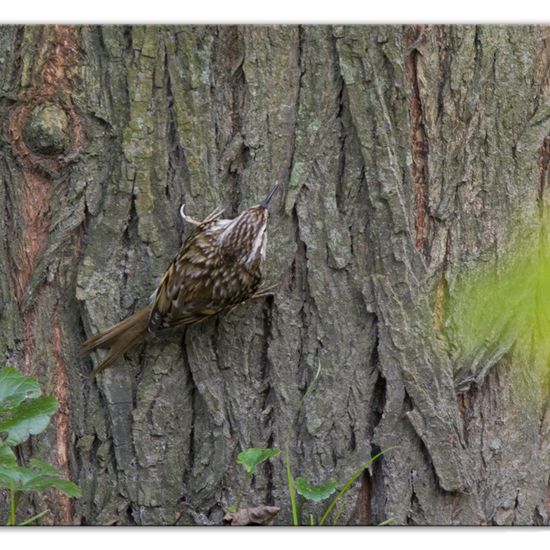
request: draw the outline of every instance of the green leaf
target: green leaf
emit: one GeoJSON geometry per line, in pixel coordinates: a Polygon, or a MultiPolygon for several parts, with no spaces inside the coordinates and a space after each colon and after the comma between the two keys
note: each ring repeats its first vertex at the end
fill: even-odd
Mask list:
{"type": "Polygon", "coordinates": [[[323,501],[335,492],[337,485],[337,481],[330,481],[323,485],[312,485],[302,477],[298,476],[295,480],[296,491],[305,498],[312,501],[323,501]]]}
{"type": "Polygon", "coordinates": [[[256,466],[269,458],[278,456],[280,453],[280,449],[250,448],[238,454],[237,460],[237,464],[242,464],[249,475],[255,473],[256,466]]]}
{"type": "Polygon", "coordinates": [[[33,471],[23,467],[17,466],[0,466],[0,487],[13,488],[14,491],[22,490],[28,480],[32,479],[35,474],[33,471]]]}
{"type": "Polygon", "coordinates": [[[35,435],[41,433],[47,426],[51,418],[57,409],[57,401],[53,396],[35,398],[31,400],[22,402],[16,407],[10,411],[10,416],[7,420],[0,421],[0,432],[7,432],[7,437],[4,441],[7,445],[12,446],[18,445],[27,439],[31,435],[35,435]]]}
{"type": "Polygon", "coordinates": [[[55,488],[72,497],[79,497],[81,493],[77,485],[60,477],[60,473],[51,466],[48,465],[47,471],[38,470],[17,466],[9,466],[11,467],[0,466],[0,487],[13,488],[14,491],[20,491],[24,492],[35,491],[43,491],[51,488],[55,488]]]}
{"type": "Polygon", "coordinates": [[[54,475],[59,475],[58,470],[53,466],[39,459],[33,458],[30,462],[30,467],[34,469],[38,470],[44,473],[54,475]]]}
{"type": "Polygon", "coordinates": [[[0,441],[0,466],[17,466],[17,460],[15,455],[11,449],[0,441]]]}
{"type": "Polygon", "coordinates": [[[78,486],[72,482],[59,477],[50,476],[42,474],[39,474],[28,482],[21,491],[44,491],[51,488],[57,489],[69,496],[74,497],[81,497],[81,492],[78,486]]]}
{"type": "MultiPolygon", "coordinates": [[[[31,436],[42,432],[48,425],[58,406],[56,398],[50,396],[44,397],[37,382],[32,378],[23,375],[14,369],[7,367],[0,370],[0,486],[10,490],[10,515],[9,524],[15,524],[15,513],[17,505],[16,494],[20,492],[42,491],[54,488],[72,497],[79,497],[81,493],[77,485],[62,478],[59,471],[54,467],[39,459],[31,459],[30,468],[19,466],[15,455],[10,447],[20,444],[31,436]]],[[[24,524],[35,521],[47,512],[43,512],[27,520],[24,524]]]]}
{"type": "Polygon", "coordinates": [[[41,392],[38,382],[32,378],[27,377],[14,368],[6,367],[0,370],[0,414],[15,407],[21,403],[26,399],[33,399],[41,396],[41,392]]]}
{"type": "Polygon", "coordinates": [[[30,462],[31,468],[39,473],[41,477],[35,477],[31,484],[28,486],[27,490],[41,490],[53,487],[58,489],[70,496],[80,497],[80,490],[77,485],[62,478],[60,472],[53,466],[39,459],[33,458],[30,462]]]}

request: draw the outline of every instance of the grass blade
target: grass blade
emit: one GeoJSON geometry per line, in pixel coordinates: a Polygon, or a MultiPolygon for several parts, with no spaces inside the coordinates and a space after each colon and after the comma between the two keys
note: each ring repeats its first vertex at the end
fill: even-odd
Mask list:
{"type": "Polygon", "coordinates": [[[294,526],[299,526],[298,508],[297,508],[294,482],[291,470],[289,450],[292,429],[296,421],[306,399],[313,389],[321,371],[321,363],[319,361],[317,370],[312,381],[309,385],[306,391],[302,397],[296,411],[292,422],[289,426],[287,431],[285,443],[285,457],[284,461],[287,474],[287,481],[288,485],[292,511],[293,523],[294,526]]]}
{"type": "Polygon", "coordinates": [[[356,479],[361,475],[363,471],[367,468],[376,460],[385,453],[397,447],[390,447],[386,449],[381,451],[361,466],[350,478],[344,486],[338,493],[330,503],[322,517],[320,521],[319,520],[319,525],[322,526],[326,520],[328,516],[340,498],[344,496],[347,492],[356,479]]]}
{"type": "Polygon", "coordinates": [[[10,481],[10,515],[9,519],[8,526],[15,526],[16,508],[16,496],[13,481],[10,481]]]}
{"type": "Polygon", "coordinates": [[[295,492],[294,483],[292,475],[291,470],[289,455],[289,446],[287,441],[285,448],[285,458],[287,477],[287,481],[288,485],[292,511],[293,523],[294,526],[299,526],[298,511],[296,503],[296,499],[295,492]]]}
{"type": "Polygon", "coordinates": [[[49,510],[45,510],[20,523],[19,526],[25,526],[39,519],[45,515],[49,513],[49,510]]]}

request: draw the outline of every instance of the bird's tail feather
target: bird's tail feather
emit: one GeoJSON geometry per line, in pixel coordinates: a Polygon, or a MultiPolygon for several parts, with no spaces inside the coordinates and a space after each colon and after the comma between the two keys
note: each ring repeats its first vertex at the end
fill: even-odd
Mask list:
{"type": "Polygon", "coordinates": [[[105,358],[93,372],[91,376],[95,376],[110,366],[127,351],[144,339],[148,331],[149,317],[151,305],[141,309],[126,319],[104,331],[88,339],[83,345],[82,350],[83,354],[87,354],[98,348],[108,348],[109,352],[105,358]]]}

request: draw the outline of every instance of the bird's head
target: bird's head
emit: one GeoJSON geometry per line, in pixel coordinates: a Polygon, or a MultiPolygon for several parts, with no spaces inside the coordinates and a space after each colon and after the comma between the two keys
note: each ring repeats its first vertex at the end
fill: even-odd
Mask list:
{"type": "Polygon", "coordinates": [[[266,233],[267,223],[269,214],[268,207],[274,195],[279,188],[279,184],[277,182],[269,192],[260,204],[252,207],[245,210],[229,223],[225,229],[222,239],[222,247],[232,250],[235,257],[240,256],[247,264],[256,261],[263,261],[265,258],[265,251],[267,238],[266,233]]]}

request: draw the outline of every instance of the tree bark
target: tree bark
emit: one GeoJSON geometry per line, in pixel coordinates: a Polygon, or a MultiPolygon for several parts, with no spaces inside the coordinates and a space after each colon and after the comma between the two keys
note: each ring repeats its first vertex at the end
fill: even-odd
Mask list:
{"type": "MultiPolygon", "coordinates": [[[[221,524],[225,511],[237,501],[244,474],[234,459],[246,447],[284,447],[288,433],[293,472],[319,484],[337,478],[341,487],[360,465],[381,449],[393,447],[354,485],[341,508],[338,523],[376,524],[391,518],[395,524],[549,524],[549,425],[546,356],[535,349],[528,364],[508,345],[472,361],[454,348],[450,304],[455,277],[465,265],[498,262],[511,229],[521,221],[523,230],[547,240],[547,188],[550,153],[550,35],[548,27],[520,26],[418,26],[47,26],[1,27],[0,69],[2,132],[0,286],[0,345],[5,361],[40,379],[45,392],[57,396],[61,407],[50,428],[22,451],[53,462],[82,488],[83,498],[73,501],[53,493],[26,500],[19,513],[50,508],[44,522],[60,524],[221,524]],[[270,217],[266,283],[278,283],[274,297],[249,303],[179,334],[151,338],[96,380],[88,377],[100,354],[83,359],[78,352],[85,337],[118,321],[145,305],[186,233],[177,211],[183,202],[189,215],[199,219],[222,204],[231,216],[257,202],[277,179],[285,184],[270,217]],[[320,375],[300,410],[299,403],[320,368],[320,375]]],[[[261,465],[242,504],[280,506],[276,524],[292,523],[286,473],[279,458],[261,465]]],[[[320,505],[304,503],[301,517],[320,516],[320,505]]]]}

